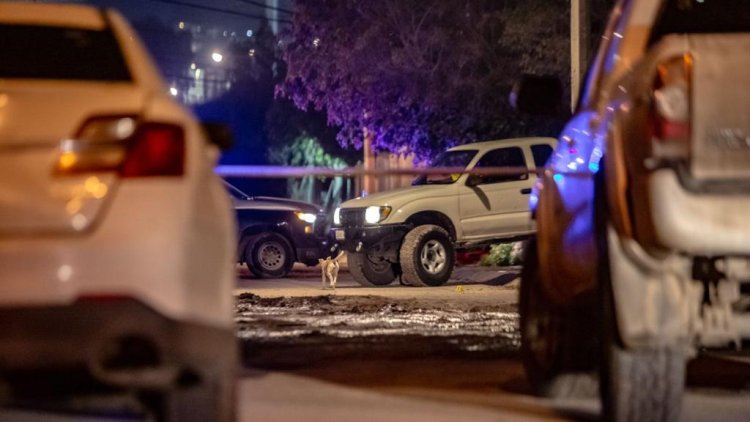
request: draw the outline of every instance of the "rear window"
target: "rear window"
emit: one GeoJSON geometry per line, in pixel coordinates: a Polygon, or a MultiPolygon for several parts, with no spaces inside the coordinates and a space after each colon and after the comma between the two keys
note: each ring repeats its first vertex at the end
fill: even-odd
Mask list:
{"type": "Polygon", "coordinates": [[[0,78],[19,79],[53,79],[99,81],[131,81],[131,76],[114,35],[109,30],[90,30],[65,27],[54,27],[27,25],[7,25],[0,25],[0,78]]]}
{"type": "Polygon", "coordinates": [[[734,0],[667,0],[653,29],[650,43],[654,43],[664,36],[670,34],[697,33],[713,33],[750,32],[750,2],[734,0]]]}

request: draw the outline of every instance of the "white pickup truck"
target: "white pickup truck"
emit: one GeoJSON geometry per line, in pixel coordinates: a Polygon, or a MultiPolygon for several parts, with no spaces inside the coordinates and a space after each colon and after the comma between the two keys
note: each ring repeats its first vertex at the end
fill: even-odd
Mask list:
{"type": "MultiPolygon", "coordinates": [[[[440,286],[450,278],[455,261],[455,249],[466,245],[504,239],[521,238],[534,233],[535,229],[529,213],[529,195],[536,180],[534,171],[519,171],[512,174],[483,175],[462,173],[439,175],[433,174],[418,176],[410,187],[378,193],[348,201],[335,211],[333,229],[337,243],[347,254],[350,272],[359,283],[369,286],[382,286],[391,284],[399,275],[402,283],[415,286],[440,286]]],[[[519,138],[472,143],[452,148],[441,154],[431,163],[432,167],[460,167],[466,171],[485,168],[506,168],[534,170],[543,167],[556,145],[556,140],[551,138],[519,138]]]]}

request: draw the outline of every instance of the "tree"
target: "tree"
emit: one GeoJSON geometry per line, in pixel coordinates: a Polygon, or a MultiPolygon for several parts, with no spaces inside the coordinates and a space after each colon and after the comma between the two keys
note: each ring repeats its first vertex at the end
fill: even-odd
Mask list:
{"type": "Polygon", "coordinates": [[[289,98],[301,109],[312,108],[326,112],[328,123],[339,128],[337,139],[342,146],[361,148],[365,131],[372,135],[374,149],[383,151],[415,153],[418,159],[426,159],[447,147],[475,140],[528,134],[555,135],[562,120],[533,121],[518,115],[507,105],[507,97],[512,85],[525,70],[566,76],[568,55],[566,1],[520,0],[383,0],[376,2],[352,0],[323,0],[314,2],[297,2],[292,27],[283,42],[283,53],[287,66],[286,78],[277,88],[277,95],[289,98]]]}

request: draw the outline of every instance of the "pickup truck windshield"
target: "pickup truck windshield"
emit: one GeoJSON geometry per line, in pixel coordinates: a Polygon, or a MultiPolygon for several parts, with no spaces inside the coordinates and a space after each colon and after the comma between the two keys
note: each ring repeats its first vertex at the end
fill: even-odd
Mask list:
{"type": "MultiPolygon", "coordinates": [[[[465,169],[477,153],[477,150],[458,150],[456,151],[447,151],[440,154],[431,163],[429,167],[459,167],[465,169]]],[[[412,186],[431,184],[450,184],[455,182],[459,178],[455,175],[448,174],[444,175],[421,175],[414,179],[412,186]]]]}
{"type": "Polygon", "coordinates": [[[2,24],[0,30],[0,79],[46,79],[121,82],[131,81],[131,76],[119,46],[112,32],[107,30],[91,30],[68,27],[2,24]]]}

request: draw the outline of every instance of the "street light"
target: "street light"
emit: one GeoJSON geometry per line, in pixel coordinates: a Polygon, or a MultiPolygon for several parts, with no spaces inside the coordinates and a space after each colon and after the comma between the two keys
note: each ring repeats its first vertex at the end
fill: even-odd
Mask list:
{"type": "Polygon", "coordinates": [[[220,52],[216,51],[214,51],[211,55],[212,60],[216,63],[218,63],[222,62],[223,58],[223,56],[220,52]]]}

